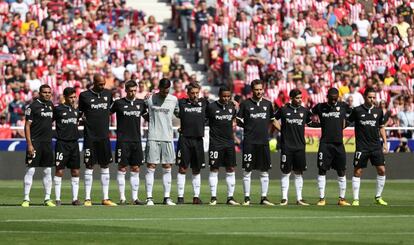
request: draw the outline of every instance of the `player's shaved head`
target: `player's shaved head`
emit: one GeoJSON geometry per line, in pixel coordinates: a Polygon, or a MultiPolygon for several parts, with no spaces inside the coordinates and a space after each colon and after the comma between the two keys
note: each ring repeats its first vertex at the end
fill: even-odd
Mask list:
{"type": "Polygon", "coordinates": [[[100,92],[104,89],[105,85],[106,82],[104,77],[100,74],[95,74],[93,78],[93,89],[94,91],[99,93],[100,92]]]}
{"type": "Polygon", "coordinates": [[[339,98],[339,93],[338,89],[334,88],[330,88],[328,91],[327,97],[328,101],[329,104],[331,105],[335,105],[337,102],[339,98]]]}

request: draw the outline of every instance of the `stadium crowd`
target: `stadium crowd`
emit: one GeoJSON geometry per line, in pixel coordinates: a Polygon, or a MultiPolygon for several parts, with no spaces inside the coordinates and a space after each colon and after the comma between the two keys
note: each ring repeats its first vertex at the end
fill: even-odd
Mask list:
{"type": "MultiPolygon", "coordinates": [[[[288,95],[291,89],[298,88],[303,92],[303,105],[309,107],[326,100],[327,91],[331,86],[339,89],[342,100],[355,107],[363,103],[362,94],[367,87],[373,86],[377,91],[377,103],[389,116],[387,126],[414,126],[414,111],[413,96],[414,74],[413,52],[414,48],[413,15],[414,2],[393,0],[344,0],[292,0],[288,1],[270,0],[177,0],[172,3],[172,30],[177,29],[187,48],[195,47],[195,62],[202,58],[208,72],[208,80],[213,85],[228,83],[232,86],[237,97],[245,98],[250,92],[250,84],[252,80],[260,78],[267,82],[266,96],[277,107],[284,105],[289,99],[288,95]]],[[[395,132],[397,137],[402,133],[395,132]]]]}
{"type": "Polygon", "coordinates": [[[114,98],[125,97],[124,82],[131,79],[136,80],[139,85],[138,98],[144,98],[149,91],[156,91],[158,82],[163,76],[175,80],[176,95],[181,96],[178,87],[196,79],[187,73],[177,54],[169,54],[166,46],[162,46],[163,31],[154,16],[146,16],[143,12],[126,7],[126,0],[73,0],[69,1],[53,0],[46,1],[34,0],[0,0],[0,113],[2,125],[24,126],[24,109],[38,94],[38,89],[41,84],[48,84],[53,88],[53,103],[61,102],[63,98],[62,92],[65,87],[75,87],[78,95],[92,85],[92,76],[96,73],[104,74],[107,82],[106,87],[112,90],[114,98]]]}
{"type": "MultiPolygon", "coordinates": [[[[251,93],[250,84],[253,79],[260,78],[267,82],[266,96],[277,108],[289,101],[288,94],[292,88],[299,88],[303,94],[304,106],[311,107],[317,103],[325,101],[327,90],[331,87],[339,88],[341,99],[355,107],[363,103],[362,95],[366,87],[374,86],[378,93],[377,103],[389,116],[387,126],[414,126],[413,86],[414,82],[414,58],[413,4],[408,0],[368,1],[351,0],[347,1],[303,0],[280,1],[276,0],[172,0],[172,30],[179,30],[178,37],[184,41],[185,47],[194,49],[195,63],[202,59],[206,67],[208,82],[212,85],[230,84],[235,94],[235,99],[240,102],[251,93]]],[[[124,96],[123,83],[133,78],[139,85],[138,97],[143,98],[150,91],[156,91],[159,79],[166,76],[173,81],[174,95],[180,98],[186,97],[185,86],[198,78],[186,72],[177,54],[168,54],[167,47],[162,46],[163,31],[154,16],[146,17],[143,12],[127,8],[124,0],[73,0],[69,1],[53,0],[0,0],[0,73],[0,121],[3,125],[24,126],[24,107],[36,98],[40,84],[48,84],[53,88],[55,104],[62,99],[62,90],[69,85],[75,87],[78,94],[90,86],[92,74],[96,72],[103,74],[107,81],[107,88],[112,89],[114,99],[124,96]]],[[[390,132],[396,136],[413,137],[410,132],[390,132]]],[[[202,96],[209,97],[208,90],[202,96]]]]}

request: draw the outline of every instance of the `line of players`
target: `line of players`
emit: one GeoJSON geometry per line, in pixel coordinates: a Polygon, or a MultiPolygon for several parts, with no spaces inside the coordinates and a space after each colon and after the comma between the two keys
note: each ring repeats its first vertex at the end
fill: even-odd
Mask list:
{"type": "Polygon", "coordinates": [[[192,168],[193,204],[202,204],[200,197],[201,169],[205,167],[203,146],[204,128],[207,123],[210,129],[209,161],[210,171],[209,180],[211,195],[210,205],[217,205],[218,168],[224,167],[226,171],[227,195],[227,205],[240,205],[233,197],[236,183],[235,172],[236,164],[233,123],[243,128],[243,152],[242,156],[244,205],[250,205],[250,194],[251,174],[253,170],[260,171],[261,196],[260,205],[275,205],[267,199],[269,183],[268,171],[272,167],[269,146],[269,126],[281,132],[280,144],[281,148],[280,168],[282,172],[281,183],[282,198],[280,205],[288,205],[289,178],[293,170],[298,205],[309,205],[302,197],[303,179],[302,175],[306,168],[305,139],[304,135],[305,125],[322,128],[318,157],[318,175],[317,180],[320,196],[317,205],[326,205],[325,197],[326,173],[331,168],[336,170],[338,175],[339,195],[338,205],[344,206],[351,205],[345,200],[346,184],[346,157],[343,141],[343,131],[350,123],[354,123],[356,138],[356,150],[354,160],[354,175],[352,179],[353,199],[352,206],[359,206],[359,192],[362,169],[367,167],[368,160],[376,167],[378,175],[375,202],[381,205],[388,205],[381,197],[385,182],[385,162],[383,153],[387,152],[387,141],[385,133],[383,112],[375,106],[375,90],[369,88],[364,92],[365,103],[351,110],[345,103],[338,101],[338,90],[334,88],[329,89],[326,103],[320,103],[310,110],[301,106],[302,97],[301,90],[293,89],[289,95],[292,101],[275,112],[271,102],[263,98],[264,86],[262,80],[254,80],[251,84],[253,95],[239,105],[231,99],[231,89],[222,86],[219,91],[219,99],[211,104],[199,97],[200,87],[196,82],[187,86],[188,99],[179,100],[170,94],[171,81],[162,78],[159,83],[159,92],[151,95],[145,100],[136,99],[137,84],[132,80],[125,83],[126,97],[113,102],[110,90],[104,89],[105,81],[103,76],[96,74],[92,88],[79,95],[79,107],[75,109],[76,99],[75,89],[69,87],[64,90],[65,102],[55,107],[50,101],[52,91],[48,85],[41,85],[38,99],[26,108],[25,136],[27,141],[26,172],[24,179],[24,196],[23,207],[30,207],[29,196],[35,169],[42,166],[44,174],[45,206],[61,205],[61,183],[65,168],[71,169],[72,205],[82,205],[78,198],[80,167],[80,155],[78,145],[79,134],[78,129],[79,121],[83,121],[84,126],[85,200],[83,206],[92,206],[91,195],[94,165],[100,165],[103,205],[117,206],[109,197],[110,174],[108,166],[113,161],[109,138],[109,119],[111,113],[115,113],[117,120],[117,141],[114,160],[118,165],[117,179],[120,196],[120,204],[126,204],[125,187],[125,175],[129,166],[133,205],[154,205],[153,195],[154,175],[157,165],[161,165],[165,205],[176,205],[170,197],[172,177],[171,168],[175,162],[178,166],[177,182],[178,194],[177,204],[184,204],[185,183],[187,170],[192,168]],[[147,197],[145,202],[138,200],[140,166],[145,162],[141,144],[141,117],[148,121],[148,136],[145,150],[146,172],[145,176],[147,197]],[[174,114],[181,122],[177,152],[173,149],[173,120],[174,114]],[[53,159],[52,140],[52,122],[56,121],[56,132],[55,159],[53,159]],[[52,178],[51,173],[52,166],[56,166],[54,179],[56,202],[51,201],[52,178]],[[316,115],[320,120],[312,121],[312,115],[316,115]]]}

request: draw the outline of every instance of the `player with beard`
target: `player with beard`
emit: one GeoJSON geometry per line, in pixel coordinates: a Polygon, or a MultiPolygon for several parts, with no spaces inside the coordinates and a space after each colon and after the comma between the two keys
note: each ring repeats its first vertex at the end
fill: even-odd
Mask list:
{"type": "Polygon", "coordinates": [[[178,116],[181,123],[177,154],[177,164],[179,167],[177,178],[178,197],[177,204],[184,204],[184,193],[186,173],[189,166],[192,170],[192,182],[194,194],[193,199],[193,204],[203,204],[200,198],[201,178],[200,173],[201,169],[205,167],[203,141],[206,116],[206,110],[208,103],[205,99],[199,97],[200,90],[201,88],[199,84],[192,82],[187,87],[187,92],[188,98],[179,101],[179,112],[178,116]]]}
{"type": "Polygon", "coordinates": [[[250,205],[251,170],[256,170],[260,171],[261,192],[261,205],[275,205],[269,201],[267,197],[269,182],[269,177],[268,170],[271,169],[271,164],[269,144],[269,127],[274,119],[274,114],[273,107],[271,102],[263,98],[264,90],[264,86],[263,81],[257,79],[252,81],[251,85],[253,96],[240,104],[240,108],[236,118],[238,125],[244,129],[243,138],[243,173],[244,200],[243,205],[247,206],[250,205]]]}
{"type": "Polygon", "coordinates": [[[104,77],[99,74],[95,74],[93,78],[93,86],[92,88],[81,93],[79,97],[79,110],[85,125],[84,132],[84,162],[86,166],[85,175],[85,199],[84,206],[92,206],[91,196],[91,192],[93,180],[93,169],[96,164],[100,165],[101,171],[101,181],[103,196],[102,204],[106,206],[114,206],[118,205],[109,199],[109,184],[110,180],[109,165],[112,161],[112,155],[109,135],[110,107],[112,103],[112,95],[111,91],[104,88],[106,83],[104,77]]]}
{"type": "Polygon", "coordinates": [[[52,92],[49,85],[41,85],[39,89],[39,97],[26,108],[25,113],[26,120],[24,130],[27,144],[26,159],[26,172],[24,178],[24,200],[21,207],[30,207],[30,193],[33,180],[33,176],[36,168],[43,167],[43,184],[45,193],[44,204],[45,206],[54,207],[55,205],[50,199],[52,184],[51,168],[54,165],[53,160],[52,139],[53,107],[51,100],[52,92]]]}
{"type": "Polygon", "coordinates": [[[118,165],[118,170],[117,179],[120,196],[120,205],[126,205],[125,188],[125,177],[128,165],[130,168],[130,181],[132,192],[132,204],[137,205],[141,205],[145,204],[138,199],[139,181],[139,175],[140,167],[143,162],[143,156],[141,138],[141,116],[146,115],[146,110],[144,100],[140,99],[136,99],[137,85],[135,81],[131,80],[125,83],[125,87],[126,97],[115,101],[114,102],[111,107],[111,113],[116,113],[117,127],[117,144],[115,154],[115,161],[118,165]]]}

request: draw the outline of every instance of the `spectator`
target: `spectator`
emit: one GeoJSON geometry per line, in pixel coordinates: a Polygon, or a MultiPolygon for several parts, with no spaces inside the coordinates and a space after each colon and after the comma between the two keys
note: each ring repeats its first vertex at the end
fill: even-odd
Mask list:
{"type": "Polygon", "coordinates": [[[11,101],[8,107],[8,120],[12,126],[15,126],[18,121],[21,120],[24,114],[24,107],[25,105],[23,101],[22,101],[19,93],[16,93],[12,102],[11,101]]]}
{"type": "MultiPolygon", "coordinates": [[[[402,111],[398,112],[397,116],[399,120],[399,125],[402,127],[414,127],[414,112],[413,112],[411,107],[411,103],[406,99],[404,102],[404,106],[402,111]]],[[[407,138],[412,138],[412,131],[410,130],[404,130],[402,134],[402,136],[406,137],[407,138]]]]}

